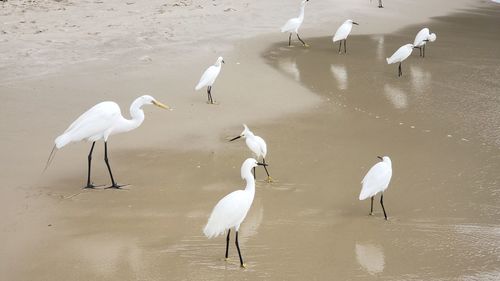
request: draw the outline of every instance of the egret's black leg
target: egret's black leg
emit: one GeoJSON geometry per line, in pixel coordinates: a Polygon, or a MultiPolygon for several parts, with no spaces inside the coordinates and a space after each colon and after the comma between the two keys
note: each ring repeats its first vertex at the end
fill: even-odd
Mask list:
{"type": "Polygon", "coordinates": [[[208,86],[207,89],[209,101],[210,104],[213,104],[214,103],[213,100],[211,93],[211,90],[212,86],[208,86]]]}
{"type": "Polygon", "coordinates": [[[104,142],[105,146],[105,157],[104,159],[108,169],[112,182],[112,185],[108,188],[117,188],[117,189],[121,187],[121,185],[118,185],[115,181],[110,167],[107,152],[107,143],[106,141],[104,142]]]}
{"type": "Polygon", "coordinates": [[[381,195],[380,201],[384,214],[385,220],[389,219],[387,217],[387,216],[383,203],[383,192],[381,195]]]}
{"type": "Polygon", "coordinates": [[[290,33],[289,36],[289,46],[291,46],[291,41],[292,33],[290,33]]]}
{"type": "Polygon", "coordinates": [[[226,240],[226,247],[225,258],[228,259],[229,242],[230,240],[230,230],[229,228],[226,240]]]}
{"type": "Polygon", "coordinates": [[[88,155],[88,170],[87,185],[83,188],[92,188],[96,187],[91,183],[91,162],[93,150],[95,145],[95,140],[92,144],[90,151],[88,155]]]}
{"type": "Polygon", "coordinates": [[[338,53],[341,54],[341,50],[342,42],[344,40],[340,40],[339,43],[339,48],[338,53]]]}
{"type": "Polygon", "coordinates": [[[344,39],[344,52],[346,55],[346,39],[344,39]]]}
{"type": "Polygon", "coordinates": [[[298,33],[297,32],[297,37],[301,43],[305,46],[307,46],[307,45],[300,37],[298,33]]]}
{"type": "Polygon", "coordinates": [[[379,4],[378,8],[383,8],[382,1],[383,0],[379,0],[379,4]]]}
{"type": "Polygon", "coordinates": [[[426,45],[427,44],[423,45],[423,48],[422,53],[423,53],[422,57],[425,57],[425,53],[426,45]]]}
{"type": "Polygon", "coordinates": [[[422,57],[422,47],[418,47],[419,49],[419,56],[422,57]]]}
{"type": "Polygon", "coordinates": [[[371,208],[370,215],[373,215],[373,208],[374,196],[372,196],[371,199],[371,208]]]}
{"type": "Polygon", "coordinates": [[[253,169],[254,179],[256,179],[256,168],[254,167],[253,169]]]}
{"type": "Polygon", "coordinates": [[[400,61],[398,69],[398,77],[402,76],[401,63],[400,61]]]}
{"type": "Polygon", "coordinates": [[[238,231],[236,231],[236,239],[235,243],[238,251],[240,262],[241,267],[245,268],[246,266],[243,261],[241,253],[239,246],[238,237],[238,231]]]}
{"type": "MultiPolygon", "coordinates": [[[[267,165],[265,165],[263,166],[265,170],[268,177],[268,180],[272,180],[271,179],[270,175],[267,169],[267,165]]],[[[263,164],[266,164],[265,159],[264,157],[263,160],[263,164]]]]}

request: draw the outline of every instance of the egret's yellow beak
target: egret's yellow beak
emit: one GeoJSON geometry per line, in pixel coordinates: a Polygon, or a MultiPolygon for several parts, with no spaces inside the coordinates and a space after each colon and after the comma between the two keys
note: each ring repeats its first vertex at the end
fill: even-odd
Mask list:
{"type": "Polygon", "coordinates": [[[160,102],[153,100],[152,103],[157,106],[164,109],[170,109],[170,107],[166,105],[165,105],[160,102]]]}

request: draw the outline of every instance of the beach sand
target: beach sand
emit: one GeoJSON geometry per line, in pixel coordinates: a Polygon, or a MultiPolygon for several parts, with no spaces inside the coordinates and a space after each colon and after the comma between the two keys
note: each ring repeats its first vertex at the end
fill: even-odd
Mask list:
{"type": "MultiPolygon", "coordinates": [[[[411,20],[404,19],[412,10],[425,7],[430,1],[404,8],[404,1],[395,1],[382,10],[367,1],[354,1],[349,7],[333,12],[336,16],[356,15],[364,19],[348,39],[348,55],[338,55],[329,35],[337,28],[315,28],[312,24],[343,22],[328,17],[325,1],[314,8],[312,0],[307,12],[319,14],[306,24],[302,36],[312,47],[287,47],[286,34],[262,34],[276,29],[296,8],[288,8],[260,25],[251,23],[252,15],[262,19],[268,11],[262,3],[217,3],[197,17],[200,28],[219,27],[200,41],[192,39],[200,34],[171,35],[175,44],[157,39],[143,49],[121,28],[110,26],[104,39],[130,39],[119,48],[97,43],[73,58],[70,49],[38,45],[49,50],[38,57],[22,57],[3,62],[0,91],[5,101],[0,105],[2,140],[0,207],[2,213],[0,269],[5,280],[331,280],[497,280],[500,276],[499,180],[500,154],[498,80],[500,57],[498,32],[500,8],[492,3],[454,1],[453,8],[441,3],[433,19],[426,22],[427,14],[418,12],[411,20]],[[86,174],[86,158],[90,144],[73,144],[58,152],[47,172],[41,173],[54,139],[82,112],[100,100],[116,100],[125,115],[132,99],[145,92],[174,107],[173,112],[145,106],[146,120],[138,130],[110,138],[110,158],[117,181],[129,184],[124,190],[81,190],[86,174]],[[264,170],[258,170],[255,202],[240,230],[240,244],[248,269],[240,269],[235,247],[231,244],[229,262],[223,260],[225,237],[207,240],[201,232],[211,210],[220,197],[244,185],[238,173],[243,159],[251,156],[243,141],[232,143],[226,141],[242,132],[242,122],[268,141],[268,160],[275,183],[264,183],[264,170]],[[392,157],[394,176],[384,199],[389,221],[384,221],[379,205],[375,203],[375,216],[368,216],[370,201],[357,201],[361,179],[381,154],[392,157]],[[413,41],[415,33],[426,25],[439,36],[436,42],[429,43],[425,59],[419,58],[417,49],[403,65],[403,77],[397,78],[397,66],[385,64],[385,58],[402,45],[413,41]],[[212,93],[218,105],[206,105],[206,93],[192,90],[202,72],[223,51],[226,63],[212,93]],[[215,23],[203,24],[210,15],[232,14],[231,7],[241,13],[229,17],[249,23],[237,37],[215,23]],[[28,67],[38,61],[40,74],[28,67]],[[55,58],[53,66],[42,61],[55,58]]],[[[109,184],[100,142],[94,152],[93,179],[96,184],[109,184]]],[[[181,1],[168,7],[181,23],[200,4],[195,1],[181,1]]],[[[86,1],[91,13],[96,3],[123,15],[123,23],[132,4],[115,5],[86,1]]],[[[33,11],[33,15],[53,16],[60,2],[39,2],[52,5],[48,11],[33,11]]],[[[141,7],[131,28],[141,29],[141,11],[156,8],[155,3],[141,7]]],[[[74,45],[81,42],[83,34],[73,33],[74,45]]],[[[27,45],[39,42],[26,35],[27,45]]],[[[9,36],[4,46],[14,44],[9,36]]],[[[97,20],[97,27],[108,26],[97,20]]]]}

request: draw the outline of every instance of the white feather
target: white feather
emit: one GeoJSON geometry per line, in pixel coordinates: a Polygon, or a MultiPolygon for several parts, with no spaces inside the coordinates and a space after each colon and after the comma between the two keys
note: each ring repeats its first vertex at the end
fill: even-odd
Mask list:
{"type": "Polygon", "coordinates": [[[372,167],[365,176],[361,182],[362,184],[362,189],[359,196],[359,200],[364,200],[386,190],[390,182],[392,175],[392,165],[391,161],[389,157],[385,156],[382,162],[379,162],[372,167]]]}
{"type": "Polygon", "coordinates": [[[351,20],[346,20],[337,30],[332,40],[335,42],[337,41],[346,39],[350,33],[352,29],[353,21],[351,20]]]}
{"type": "Polygon", "coordinates": [[[401,62],[403,61],[410,56],[413,50],[413,44],[408,44],[401,46],[390,58],[386,58],[387,63],[390,64],[401,62]]]}

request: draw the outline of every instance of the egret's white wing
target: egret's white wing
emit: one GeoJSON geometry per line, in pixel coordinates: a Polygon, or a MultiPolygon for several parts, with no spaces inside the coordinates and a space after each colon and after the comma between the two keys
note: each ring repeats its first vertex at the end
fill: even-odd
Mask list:
{"type": "Polygon", "coordinates": [[[281,31],[282,32],[294,32],[297,27],[298,26],[300,22],[298,18],[294,18],[290,19],[282,26],[281,31]]]}
{"type": "Polygon", "coordinates": [[[400,62],[404,60],[410,56],[413,50],[413,48],[410,43],[405,45],[401,46],[391,57],[386,59],[388,64],[390,64],[400,62]]]}
{"type": "Polygon", "coordinates": [[[260,154],[261,155],[264,157],[266,157],[267,151],[267,146],[265,142],[261,137],[257,136],[255,136],[255,139],[258,145],[260,154]]]}
{"type": "Polygon", "coordinates": [[[421,46],[425,45],[426,41],[423,40],[427,40],[429,36],[429,30],[428,28],[424,28],[418,32],[415,38],[414,43],[413,45],[416,47],[421,47],[421,46]]]}
{"type": "Polygon", "coordinates": [[[360,193],[359,200],[363,200],[369,197],[373,196],[377,193],[386,189],[390,181],[392,174],[392,170],[390,166],[383,162],[379,162],[372,167],[365,176],[361,182],[362,184],[362,189],[360,193]]]}
{"type": "Polygon", "coordinates": [[[65,132],[55,140],[58,149],[71,142],[75,142],[92,137],[96,140],[103,135],[105,131],[115,124],[116,120],[121,116],[121,111],[118,105],[113,102],[102,102],[89,109],[73,122],[65,132]]]}
{"type": "Polygon", "coordinates": [[[246,215],[252,203],[252,198],[243,190],[237,190],[227,195],[219,201],[214,208],[204,229],[204,233],[208,238],[212,238],[224,233],[226,229],[236,226],[242,222],[246,215]]]}
{"type": "Polygon", "coordinates": [[[337,30],[333,38],[333,42],[337,42],[335,41],[346,39],[349,34],[350,33],[352,28],[352,24],[347,23],[343,23],[337,30]]]}
{"type": "Polygon", "coordinates": [[[197,85],[196,84],[195,90],[198,90],[206,86],[211,86],[217,77],[221,69],[213,65],[208,68],[205,71],[202,75],[197,85]]]}

